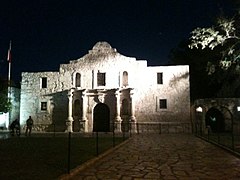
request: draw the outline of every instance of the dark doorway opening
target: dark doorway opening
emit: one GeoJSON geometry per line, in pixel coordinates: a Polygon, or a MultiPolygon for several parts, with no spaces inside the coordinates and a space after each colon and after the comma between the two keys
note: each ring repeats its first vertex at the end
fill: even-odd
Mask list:
{"type": "Polygon", "coordinates": [[[94,109],[93,118],[93,132],[109,132],[110,130],[110,112],[109,108],[106,104],[102,103],[98,103],[95,107],[94,109]]]}
{"type": "Polygon", "coordinates": [[[207,127],[210,127],[212,132],[224,132],[225,130],[224,116],[223,115],[220,110],[219,110],[216,108],[210,108],[207,112],[205,117],[205,122],[207,127]]]}

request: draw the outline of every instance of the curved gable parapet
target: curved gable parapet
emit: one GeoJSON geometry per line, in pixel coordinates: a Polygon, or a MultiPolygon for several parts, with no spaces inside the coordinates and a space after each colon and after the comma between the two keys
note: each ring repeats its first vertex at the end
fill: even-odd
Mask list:
{"type": "Polygon", "coordinates": [[[106,42],[98,42],[93,46],[92,50],[89,51],[89,53],[100,53],[98,52],[106,53],[117,52],[115,48],[112,48],[110,44],[106,42]]]}
{"type": "Polygon", "coordinates": [[[107,62],[109,63],[113,61],[115,61],[113,62],[120,61],[130,62],[136,61],[136,58],[130,57],[125,56],[121,54],[114,48],[112,48],[110,44],[106,42],[97,42],[93,47],[91,50],[89,50],[88,54],[87,54],[80,58],[76,60],[72,60],[71,59],[70,64],[80,63],[78,62],[92,64],[107,62]]]}
{"type": "Polygon", "coordinates": [[[96,61],[97,59],[99,60],[103,60],[111,58],[113,58],[120,55],[115,48],[112,48],[110,44],[106,42],[99,42],[95,44],[91,50],[89,50],[88,54],[86,54],[83,58],[96,61]]]}

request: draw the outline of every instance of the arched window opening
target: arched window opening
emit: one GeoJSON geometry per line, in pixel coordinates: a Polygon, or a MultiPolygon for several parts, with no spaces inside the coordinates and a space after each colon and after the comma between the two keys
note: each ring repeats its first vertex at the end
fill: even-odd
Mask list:
{"type": "Polygon", "coordinates": [[[122,81],[122,85],[126,87],[127,85],[128,87],[128,72],[124,71],[123,74],[122,81]]]}
{"type": "Polygon", "coordinates": [[[76,73],[75,82],[75,86],[77,87],[81,87],[81,74],[80,73],[76,73]]]}

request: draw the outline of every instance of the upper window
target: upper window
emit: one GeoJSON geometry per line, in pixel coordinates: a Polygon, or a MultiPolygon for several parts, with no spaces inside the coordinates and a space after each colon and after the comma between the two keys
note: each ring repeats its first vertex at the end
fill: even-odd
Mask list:
{"type": "Polygon", "coordinates": [[[157,73],[157,84],[163,84],[163,73],[157,73]]]}
{"type": "Polygon", "coordinates": [[[47,102],[41,102],[41,109],[42,111],[46,111],[47,109],[47,102]]]}
{"type": "Polygon", "coordinates": [[[128,87],[128,72],[124,71],[123,74],[122,81],[122,85],[126,87],[127,85],[128,87]]]}
{"type": "Polygon", "coordinates": [[[167,100],[165,99],[160,99],[159,102],[159,108],[162,109],[167,109],[167,100]]]}
{"type": "Polygon", "coordinates": [[[97,85],[100,86],[105,86],[106,85],[105,78],[105,73],[102,73],[98,72],[97,75],[97,85]]]}
{"type": "Polygon", "coordinates": [[[75,87],[81,87],[81,74],[80,73],[76,73],[75,82],[75,87]]]}
{"type": "Polygon", "coordinates": [[[47,88],[47,77],[42,77],[41,82],[41,88],[47,88]]]}

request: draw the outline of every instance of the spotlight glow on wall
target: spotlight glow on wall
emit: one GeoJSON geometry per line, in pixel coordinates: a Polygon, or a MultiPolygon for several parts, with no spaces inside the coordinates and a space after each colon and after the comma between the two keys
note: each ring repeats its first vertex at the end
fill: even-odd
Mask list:
{"type": "Polygon", "coordinates": [[[240,111],[240,106],[237,106],[237,111],[240,111]]]}
{"type": "Polygon", "coordinates": [[[0,126],[3,127],[8,128],[9,122],[8,121],[9,117],[9,113],[3,113],[1,114],[0,115],[0,126]]]}

